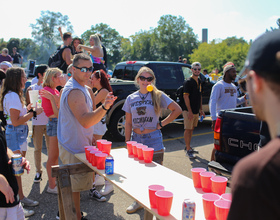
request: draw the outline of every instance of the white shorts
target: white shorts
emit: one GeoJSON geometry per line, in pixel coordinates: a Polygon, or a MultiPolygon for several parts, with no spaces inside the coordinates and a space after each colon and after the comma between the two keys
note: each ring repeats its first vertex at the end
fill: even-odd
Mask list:
{"type": "Polygon", "coordinates": [[[94,130],[94,134],[97,135],[102,135],[102,136],[106,133],[107,129],[105,121],[105,118],[102,118],[102,120],[93,126],[94,130]]]}
{"type": "Polygon", "coordinates": [[[26,140],[24,143],[20,145],[20,151],[22,152],[23,151],[27,151],[27,147],[28,145],[26,140]]]}
{"type": "Polygon", "coordinates": [[[10,220],[23,220],[25,219],[24,215],[23,208],[20,202],[19,203],[19,204],[13,207],[9,207],[7,208],[1,207],[0,210],[0,219],[3,220],[1,219],[10,220]]]}

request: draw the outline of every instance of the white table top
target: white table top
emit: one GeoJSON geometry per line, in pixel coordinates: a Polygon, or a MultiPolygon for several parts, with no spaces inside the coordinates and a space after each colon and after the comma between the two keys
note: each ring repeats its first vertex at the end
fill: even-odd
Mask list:
{"type": "Polygon", "coordinates": [[[123,148],[121,149],[114,149],[110,151],[114,159],[114,175],[106,175],[104,170],[99,170],[95,167],[94,167],[87,161],[84,153],[76,154],[75,156],[84,163],[99,174],[103,176],[130,196],[136,200],[146,209],[150,210],[151,213],[161,219],[173,220],[176,219],[182,219],[182,204],[185,199],[192,199],[196,204],[195,220],[203,220],[205,219],[203,211],[202,196],[203,192],[202,189],[195,189],[193,185],[193,180],[174,171],[153,162],[148,164],[128,156],[127,149],[123,148]],[[171,191],[173,194],[173,201],[170,213],[170,215],[165,217],[158,215],[157,210],[150,207],[148,190],[148,186],[154,184],[164,185],[166,191],[171,191]]]}

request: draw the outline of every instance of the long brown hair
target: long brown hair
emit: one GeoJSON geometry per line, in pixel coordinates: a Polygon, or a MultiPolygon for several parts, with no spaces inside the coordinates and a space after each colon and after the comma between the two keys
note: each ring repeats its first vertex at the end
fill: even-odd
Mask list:
{"type": "Polygon", "coordinates": [[[1,95],[1,108],[3,111],[3,103],[5,95],[10,91],[17,93],[19,96],[22,104],[23,106],[25,102],[24,95],[22,88],[22,77],[24,73],[25,75],[24,69],[17,67],[12,67],[8,69],[6,73],[6,77],[2,86],[1,95]]]}

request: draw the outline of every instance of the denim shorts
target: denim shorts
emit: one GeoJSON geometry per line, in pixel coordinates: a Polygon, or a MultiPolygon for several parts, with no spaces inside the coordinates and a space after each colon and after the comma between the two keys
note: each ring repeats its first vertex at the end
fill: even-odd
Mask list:
{"type": "Polygon", "coordinates": [[[57,129],[58,119],[56,118],[49,118],[48,122],[46,126],[47,134],[49,136],[57,136],[57,129]]]}
{"type": "Polygon", "coordinates": [[[11,125],[7,125],[5,134],[6,136],[7,145],[12,151],[21,150],[21,145],[23,145],[26,141],[27,143],[28,133],[28,125],[21,125],[14,127],[16,126],[11,125]]]}

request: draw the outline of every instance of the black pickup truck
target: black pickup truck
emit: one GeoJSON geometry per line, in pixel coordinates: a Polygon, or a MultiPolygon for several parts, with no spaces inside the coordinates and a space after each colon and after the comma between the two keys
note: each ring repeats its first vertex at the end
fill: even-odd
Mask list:
{"type": "Polygon", "coordinates": [[[239,108],[226,110],[222,110],[219,114],[216,123],[214,131],[214,146],[216,150],[215,155],[215,159],[209,162],[208,165],[209,170],[213,171],[218,174],[221,175],[221,174],[229,178],[229,182],[230,184],[231,175],[234,165],[242,158],[246,156],[254,151],[258,150],[258,144],[260,140],[260,121],[258,121],[252,111],[252,107],[245,107],[239,108]]]}
{"type": "MultiPolygon", "coordinates": [[[[129,61],[123,62],[117,64],[113,72],[112,78],[110,79],[110,83],[112,87],[114,95],[118,97],[111,109],[108,112],[106,119],[106,124],[108,129],[106,135],[114,140],[119,141],[124,141],[125,121],[125,112],[121,109],[124,103],[127,96],[137,90],[136,86],[134,84],[134,79],[136,75],[141,67],[146,66],[150,68],[154,71],[156,78],[156,84],[157,88],[165,92],[169,97],[178,102],[177,97],[176,91],[183,83],[185,78],[191,76],[190,65],[182,63],[176,62],[143,61],[129,61]]],[[[207,81],[203,74],[201,74],[202,87],[203,95],[202,93],[203,108],[204,112],[209,112],[209,108],[208,106],[211,90],[214,83],[207,81]]],[[[166,110],[162,112],[162,118],[168,115],[170,111],[166,110]]],[[[180,120],[181,115],[177,120],[180,120]]]]}

